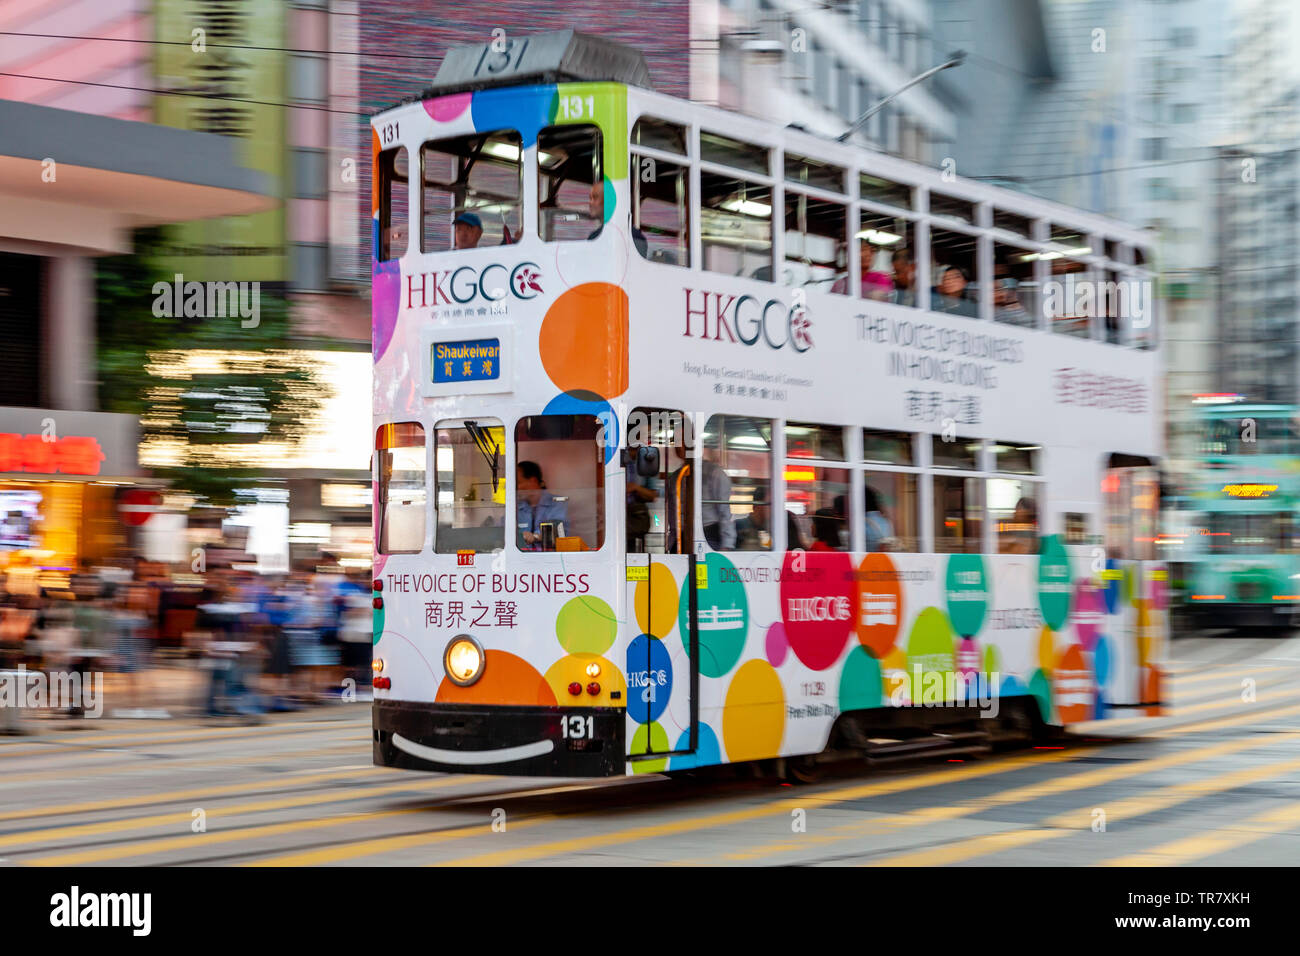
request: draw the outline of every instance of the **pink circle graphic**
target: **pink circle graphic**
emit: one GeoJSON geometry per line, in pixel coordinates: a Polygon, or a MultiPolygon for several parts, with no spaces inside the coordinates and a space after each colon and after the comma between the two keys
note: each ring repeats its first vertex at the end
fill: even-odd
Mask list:
{"type": "Polygon", "coordinates": [[[768,662],[774,667],[778,668],[784,663],[790,648],[789,642],[782,623],[779,621],[772,624],[767,631],[765,641],[765,651],[768,662]]]}
{"type": "Polygon", "coordinates": [[[825,670],[839,659],[853,627],[855,586],[852,561],[845,552],[788,552],[784,559],[780,584],[781,613],[785,631],[791,648],[798,659],[812,670],[825,670]]]}
{"type": "Polygon", "coordinates": [[[437,122],[448,122],[457,118],[469,109],[472,98],[472,93],[460,93],[423,101],[422,105],[430,117],[437,122]]]}
{"type": "Polygon", "coordinates": [[[1091,652],[1096,644],[1104,622],[1106,612],[1103,592],[1089,579],[1085,578],[1076,582],[1076,593],[1071,615],[1077,639],[1084,651],[1091,652]]]}
{"type": "Polygon", "coordinates": [[[972,676],[977,674],[981,671],[982,655],[979,646],[972,638],[963,638],[957,646],[955,663],[957,671],[965,676],[972,676]]]}

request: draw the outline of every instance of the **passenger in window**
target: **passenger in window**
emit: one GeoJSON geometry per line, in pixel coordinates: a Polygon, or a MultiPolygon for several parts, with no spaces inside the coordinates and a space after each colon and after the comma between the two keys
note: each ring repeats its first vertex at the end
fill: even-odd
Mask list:
{"type": "Polygon", "coordinates": [[[816,552],[831,552],[840,550],[840,528],[843,522],[841,517],[830,508],[819,509],[813,516],[812,527],[814,540],[810,550],[816,552]]]}
{"type": "Polygon", "coordinates": [[[639,483],[629,474],[626,483],[626,513],[627,551],[635,553],[644,552],[644,540],[651,527],[651,518],[648,503],[658,499],[658,492],[639,483]]]}
{"type": "Polygon", "coordinates": [[[454,219],[454,237],[455,249],[469,249],[476,248],[483,234],[483,228],[481,219],[477,214],[469,212],[463,212],[454,219]]]}
{"type": "Polygon", "coordinates": [[[865,514],[865,547],[868,552],[879,552],[893,549],[894,530],[889,520],[885,515],[876,492],[867,484],[864,488],[865,514]]]}
{"type": "Polygon", "coordinates": [[[933,311],[972,317],[977,314],[975,304],[972,300],[966,297],[966,292],[968,281],[967,277],[961,268],[949,265],[942,268],[938,285],[932,290],[934,295],[931,306],[933,311]]]}
{"type": "Polygon", "coordinates": [[[1000,549],[1001,553],[1024,554],[1036,553],[1037,525],[1037,506],[1033,498],[1023,497],[1017,501],[1013,515],[1000,536],[1000,549]]]}
{"type": "Polygon", "coordinates": [[[894,252],[892,257],[893,275],[893,294],[892,301],[897,304],[911,307],[915,305],[915,266],[907,249],[899,249],[894,252]]]}
{"type": "Polygon", "coordinates": [[[895,292],[889,253],[882,248],[874,253],[874,261],[869,264],[864,261],[861,279],[861,298],[879,301],[893,301],[895,292]]]}
{"type": "Polygon", "coordinates": [[[787,550],[808,550],[808,546],[799,527],[797,519],[793,512],[786,510],[787,524],[787,550]]]}
{"type": "Polygon", "coordinates": [[[701,480],[702,509],[701,516],[706,540],[714,550],[733,550],[736,542],[736,531],[730,506],[731,482],[724,470],[714,462],[705,458],[702,463],[701,480]]]}
{"type": "Polygon", "coordinates": [[[1002,276],[995,279],[993,294],[996,320],[1003,323],[1026,327],[1034,325],[1033,319],[1020,301],[1018,295],[1018,280],[1009,276],[1002,276]]]}
{"type": "MultiPolygon", "coordinates": [[[[602,234],[604,223],[604,179],[598,179],[592,183],[589,195],[589,215],[599,225],[588,235],[588,240],[596,239],[602,234]]],[[[648,257],[648,243],[643,233],[636,227],[632,226],[631,231],[633,242],[638,253],[644,258],[648,257]]]]}
{"type": "Polygon", "coordinates": [[[764,502],[755,502],[750,513],[736,522],[736,550],[766,550],[763,540],[763,535],[769,534],[770,522],[770,506],[764,502]]]}
{"type": "Polygon", "coordinates": [[[557,500],[546,490],[540,466],[533,461],[519,461],[516,471],[517,520],[518,533],[517,542],[519,549],[529,551],[555,550],[555,539],[565,534],[564,524],[567,520],[567,503],[557,500]],[[551,533],[548,538],[544,525],[551,524],[551,533]]]}

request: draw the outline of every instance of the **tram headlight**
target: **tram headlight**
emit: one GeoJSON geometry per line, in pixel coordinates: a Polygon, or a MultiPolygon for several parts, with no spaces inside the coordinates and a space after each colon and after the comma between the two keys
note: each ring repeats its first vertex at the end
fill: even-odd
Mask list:
{"type": "Polygon", "coordinates": [[[485,655],[480,645],[470,635],[458,635],[447,646],[444,653],[444,669],[449,679],[458,686],[468,686],[476,682],[483,675],[485,655]]]}
{"type": "Polygon", "coordinates": [[[585,669],[587,676],[594,678],[599,676],[601,673],[601,669],[599,664],[595,662],[592,662],[587,665],[585,669]]]}

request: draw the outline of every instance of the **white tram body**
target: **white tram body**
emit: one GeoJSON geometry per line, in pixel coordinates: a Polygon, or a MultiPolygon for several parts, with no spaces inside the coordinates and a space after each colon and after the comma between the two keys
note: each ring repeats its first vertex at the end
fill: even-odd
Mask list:
{"type": "Polygon", "coordinates": [[[848,145],[613,81],[644,68],[617,50],[599,68],[530,62],[585,40],[566,34],[450,53],[435,90],[374,116],[375,762],[419,769],[551,775],[606,775],[815,754],[909,723],[943,725],[1028,705],[1046,725],[1159,711],[1167,614],[1164,568],[1152,560],[1160,446],[1159,340],[1147,235],[1123,224],[848,145]],[[1090,306],[1086,290],[1110,287],[1110,305],[1090,306]]]}

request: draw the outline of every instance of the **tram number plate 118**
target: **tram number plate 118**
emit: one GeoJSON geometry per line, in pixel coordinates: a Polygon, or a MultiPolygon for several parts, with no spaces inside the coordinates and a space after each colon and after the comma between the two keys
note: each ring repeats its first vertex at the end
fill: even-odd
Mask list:
{"type": "Polygon", "coordinates": [[[589,739],[594,738],[594,716],[573,715],[575,716],[565,717],[561,719],[562,735],[564,739],[589,739]]]}

